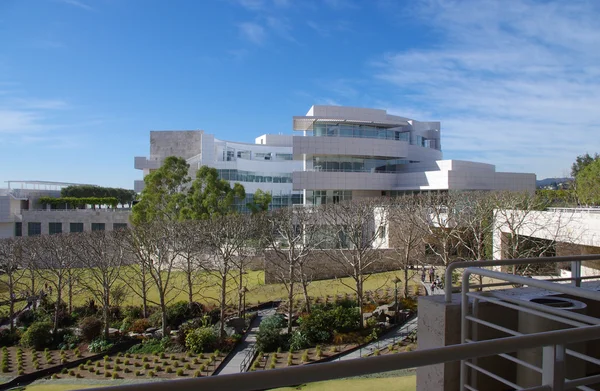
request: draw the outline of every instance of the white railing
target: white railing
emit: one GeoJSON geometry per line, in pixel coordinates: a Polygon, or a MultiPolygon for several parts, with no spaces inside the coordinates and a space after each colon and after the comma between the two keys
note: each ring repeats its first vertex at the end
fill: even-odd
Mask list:
{"type": "MultiPolygon", "coordinates": [[[[110,390],[162,390],[176,389],[180,391],[212,390],[227,391],[251,391],[298,385],[310,382],[329,380],[418,367],[512,352],[521,349],[543,347],[553,350],[559,341],[582,342],[598,338],[600,334],[600,326],[590,326],[581,328],[557,331],[552,331],[522,336],[502,338],[474,343],[448,346],[434,349],[426,349],[392,355],[380,356],[344,361],[310,365],[264,371],[169,381],[115,386],[110,390]]],[[[541,387],[531,388],[527,391],[540,390],[558,390],[549,383],[541,387]]],[[[105,387],[90,390],[106,390],[105,387]]]]}
{"type": "MultiPolygon", "coordinates": [[[[481,329],[493,330],[517,338],[534,334],[524,334],[536,328],[530,324],[538,322],[540,328],[571,328],[571,330],[581,330],[600,326],[600,319],[595,317],[535,302],[517,295],[508,295],[506,291],[492,292],[471,292],[469,286],[470,276],[475,275],[495,279],[522,286],[538,288],[540,292],[545,292],[545,299],[567,304],[574,302],[552,298],[559,294],[568,295],[569,298],[578,298],[600,303],[600,292],[594,289],[585,289],[578,285],[562,284],[545,280],[540,280],[475,267],[465,269],[462,277],[461,300],[461,345],[477,345],[481,329]],[[499,324],[481,315],[481,303],[497,306],[496,314],[504,308],[517,311],[519,322],[516,330],[505,324],[499,324]],[[522,313],[529,317],[527,321],[521,319],[522,313]]],[[[586,385],[596,384],[600,382],[600,375],[585,376],[591,372],[597,374],[598,370],[588,371],[585,366],[596,365],[600,368],[600,359],[585,354],[586,349],[576,350],[573,346],[574,341],[567,339],[556,339],[554,346],[545,346],[537,353],[528,352],[522,355],[495,354],[500,357],[515,364],[516,370],[511,373],[510,379],[500,374],[496,363],[496,367],[479,365],[476,358],[463,359],[461,363],[460,378],[460,390],[477,390],[478,374],[482,374],[513,389],[532,389],[524,387],[542,381],[535,389],[562,390],[568,389],[593,390],[586,385]],[[579,365],[578,378],[573,379],[567,378],[567,366],[579,365]],[[573,359],[579,361],[573,365],[573,359]]],[[[560,257],[582,261],[583,257],[560,257]]],[[[589,340],[600,339],[599,332],[589,340]]],[[[598,260],[598,255],[589,256],[598,260]]],[[[526,260],[519,260],[519,265],[526,260]]]]}

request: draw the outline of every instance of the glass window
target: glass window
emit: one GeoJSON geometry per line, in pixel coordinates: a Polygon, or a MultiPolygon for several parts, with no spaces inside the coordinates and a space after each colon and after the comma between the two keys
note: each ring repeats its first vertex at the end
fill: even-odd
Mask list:
{"type": "Polygon", "coordinates": [[[62,223],[58,222],[50,222],[49,225],[49,234],[58,234],[62,233],[62,223]]]}
{"type": "Polygon", "coordinates": [[[22,236],[22,222],[16,222],[15,225],[15,236],[18,237],[22,236]]]}
{"type": "Polygon", "coordinates": [[[92,223],[91,226],[91,230],[94,231],[104,231],[105,229],[105,223],[92,223]]]}
{"type": "Polygon", "coordinates": [[[70,232],[73,233],[77,233],[84,232],[84,224],[82,223],[70,223],[70,232]]]}
{"type": "Polygon", "coordinates": [[[29,222],[28,225],[28,236],[34,236],[41,235],[41,223],[39,222],[29,222]]]}
{"type": "Polygon", "coordinates": [[[113,230],[123,230],[128,228],[127,223],[113,223],[113,230]]]}

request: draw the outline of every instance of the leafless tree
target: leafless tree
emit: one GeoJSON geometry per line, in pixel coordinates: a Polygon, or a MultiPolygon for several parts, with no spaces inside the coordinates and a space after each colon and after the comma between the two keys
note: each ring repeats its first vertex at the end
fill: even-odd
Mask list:
{"type": "Polygon", "coordinates": [[[176,233],[175,235],[176,223],[164,222],[158,223],[147,223],[139,224],[130,230],[127,239],[128,246],[140,267],[149,277],[145,284],[134,284],[130,286],[138,296],[145,297],[148,302],[159,305],[162,316],[162,330],[163,336],[167,336],[167,306],[175,297],[172,292],[182,289],[176,286],[174,276],[180,256],[179,250],[175,243],[176,233]],[[158,293],[158,301],[151,300],[147,295],[147,291],[152,285],[158,293]]]}
{"type": "MultiPolygon", "coordinates": [[[[535,257],[553,255],[557,241],[572,242],[578,238],[570,237],[575,233],[570,233],[566,226],[574,219],[572,212],[564,212],[546,213],[542,211],[547,207],[546,200],[529,193],[503,192],[495,192],[494,197],[494,227],[495,235],[499,240],[494,241],[494,252],[498,252],[501,257],[509,259],[535,257]]],[[[513,274],[522,273],[528,273],[532,265],[514,266],[512,270],[513,274]]],[[[538,273],[553,272],[553,270],[538,270],[538,273]]]]}
{"type": "Polygon", "coordinates": [[[345,285],[356,293],[361,320],[363,316],[364,283],[374,272],[379,271],[379,266],[382,256],[380,249],[382,245],[381,241],[387,222],[386,214],[381,206],[381,200],[375,199],[364,199],[336,204],[327,204],[323,210],[323,229],[328,237],[330,250],[324,251],[334,263],[338,265],[343,274],[352,278],[355,284],[347,284],[340,280],[345,285]]]}
{"type": "Polygon", "coordinates": [[[254,228],[251,215],[234,215],[215,216],[200,222],[203,226],[202,233],[203,246],[206,258],[201,265],[207,276],[213,276],[220,293],[218,300],[220,307],[220,336],[225,337],[225,319],[226,307],[228,303],[227,298],[230,288],[230,283],[234,283],[235,279],[233,272],[240,257],[246,257],[251,248],[251,240],[254,228]]]}
{"type": "Polygon", "coordinates": [[[426,247],[439,258],[443,265],[446,266],[454,260],[458,245],[455,232],[458,228],[458,219],[460,212],[458,205],[461,195],[457,192],[449,192],[445,193],[428,193],[419,195],[427,210],[422,214],[423,222],[423,227],[427,227],[427,234],[424,238],[426,247]]]}
{"type": "Polygon", "coordinates": [[[185,291],[188,297],[188,301],[191,306],[194,301],[194,295],[202,288],[202,269],[200,264],[200,260],[202,256],[202,243],[200,231],[203,227],[196,221],[191,220],[178,223],[175,232],[176,238],[175,242],[180,256],[180,261],[177,268],[185,275],[186,284],[185,285],[185,291]]]}
{"type": "Polygon", "coordinates": [[[73,247],[73,251],[81,266],[86,268],[87,272],[86,278],[82,278],[80,282],[94,297],[98,302],[102,303],[104,328],[104,337],[108,339],[109,333],[111,294],[115,288],[119,285],[121,268],[125,265],[124,249],[122,245],[124,233],[120,231],[95,231],[76,234],[74,234],[73,247]]]}
{"type": "Polygon", "coordinates": [[[0,240],[0,275],[4,275],[0,280],[0,285],[5,286],[7,294],[7,301],[9,305],[9,312],[10,330],[14,332],[15,303],[17,299],[17,294],[21,281],[25,275],[23,267],[23,262],[22,239],[4,239],[0,240]]]}
{"type": "Polygon", "coordinates": [[[53,287],[56,293],[56,298],[53,325],[53,330],[55,334],[58,329],[58,324],[60,311],[60,307],[63,301],[62,293],[68,278],[71,268],[77,267],[77,259],[72,250],[73,246],[74,234],[66,234],[48,235],[37,236],[29,245],[34,247],[32,255],[36,257],[34,261],[38,268],[36,269],[41,280],[53,287]]]}
{"type": "Polygon", "coordinates": [[[404,272],[404,296],[408,298],[409,292],[409,281],[415,277],[418,273],[419,258],[423,259],[425,246],[424,241],[428,231],[424,217],[426,210],[422,202],[422,197],[415,195],[405,195],[395,198],[386,208],[388,212],[389,230],[389,246],[395,254],[394,258],[397,264],[404,272]],[[418,266],[412,270],[411,266],[418,266]]]}
{"type": "Polygon", "coordinates": [[[300,283],[306,304],[306,310],[310,313],[310,301],[307,288],[311,280],[312,268],[311,262],[313,253],[324,240],[319,222],[319,208],[284,208],[276,210],[265,217],[266,225],[264,238],[266,257],[271,258],[269,265],[279,281],[285,286],[288,296],[288,333],[292,332],[293,310],[293,302],[296,281],[300,283]]]}

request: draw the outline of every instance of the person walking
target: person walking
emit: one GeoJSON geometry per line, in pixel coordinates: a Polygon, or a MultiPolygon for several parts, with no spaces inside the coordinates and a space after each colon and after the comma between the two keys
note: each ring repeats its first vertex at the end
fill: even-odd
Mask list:
{"type": "Polygon", "coordinates": [[[435,274],[435,270],[433,266],[431,266],[429,270],[429,282],[432,283],[434,282],[435,274]]]}
{"type": "Polygon", "coordinates": [[[424,283],[426,279],[426,272],[425,268],[423,268],[421,276],[421,281],[424,283]]]}

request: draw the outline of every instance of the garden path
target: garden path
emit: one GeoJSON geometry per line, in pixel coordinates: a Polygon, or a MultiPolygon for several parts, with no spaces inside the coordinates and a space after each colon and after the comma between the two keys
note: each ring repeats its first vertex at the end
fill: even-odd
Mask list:
{"type": "Polygon", "coordinates": [[[251,352],[253,350],[256,343],[256,337],[259,326],[263,318],[271,316],[275,314],[277,308],[269,308],[267,309],[259,310],[257,315],[250,325],[250,330],[245,334],[243,338],[233,351],[228,356],[225,363],[221,367],[219,371],[214,373],[216,375],[221,375],[237,373],[241,372],[240,366],[244,360],[251,352]]]}
{"type": "Polygon", "coordinates": [[[369,354],[378,349],[380,350],[388,346],[403,340],[409,336],[413,331],[417,330],[418,318],[415,317],[410,320],[385,334],[382,338],[366,345],[361,348],[346,354],[342,354],[335,360],[348,360],[360,358],[369,354]]]}

